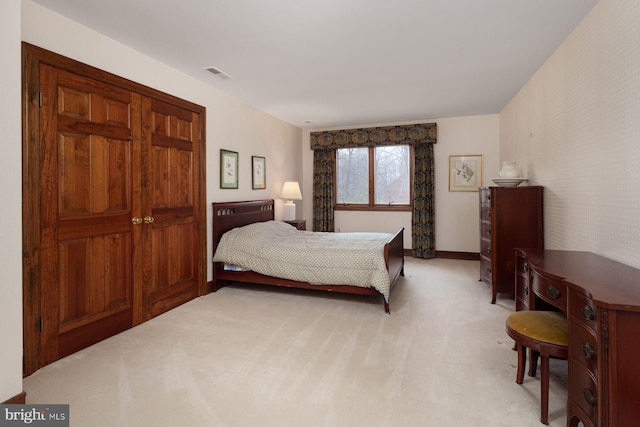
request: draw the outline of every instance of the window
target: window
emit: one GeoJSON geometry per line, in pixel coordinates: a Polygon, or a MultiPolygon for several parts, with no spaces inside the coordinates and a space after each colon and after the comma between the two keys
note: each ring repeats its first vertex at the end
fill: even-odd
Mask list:
{"type": "Polygon", "coordinates": [[[353,210],[411,210],[412,166],[412,150],[410,145],[389,146],[348,148],[336,150],[336,172],[335,176],[336,200],[336,209],[353,210]]]}

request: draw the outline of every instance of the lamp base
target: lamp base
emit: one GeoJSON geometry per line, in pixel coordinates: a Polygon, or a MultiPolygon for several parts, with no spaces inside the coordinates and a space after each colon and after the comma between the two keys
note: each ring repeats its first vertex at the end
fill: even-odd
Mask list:
{"type": "Polygon", "coordinates": [[[284,221],[292,221],[295,219],[296,213],[296,207],[295,203],[291,200],[288,200],[284,205],[284,221]]]}

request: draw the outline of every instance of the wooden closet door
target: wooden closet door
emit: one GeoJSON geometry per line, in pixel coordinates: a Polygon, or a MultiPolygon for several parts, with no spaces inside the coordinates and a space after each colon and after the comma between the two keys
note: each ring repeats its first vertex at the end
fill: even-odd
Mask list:
{"type": "Polygon", "coordinates": [[[28,375],[45,365],[133,326],[206,292],[206,227],[200,223],[206,218],[205,203],[204,127],[206,108],[23,42],[23,290],[24,374],[28,375]]]}
{"type": "Polygon", "coordinates": [[[140,206],[134,199],[140,188],[140,176],[134,166],[141,158],[140,129],[140,95],[45,65],[40,65],[41,106],[40,111],[40,179],[41,201],[40,207],[41,277],[40,299],[41,315],[41,361],[44,365],[131,327],[133,323],[133,307],[140,304],[139,297],[134,293],[133,260],[136,241],[140,239],[140,227],[132,224],[133,211],[140,206]]]}
{"type": "Polygon", "coordinates": [[[145,232],[143,236],[144,259],[142,272],[143,290],[143,312],[146,319],[160,314],[197,296],[201,279],[200,250],[200,238],[198,218],[200,183],[199,173],[200,153],[200,116],[196,113],[152,98],[142,98],[143,173],[144,189],[142,199],[145,232]]]}

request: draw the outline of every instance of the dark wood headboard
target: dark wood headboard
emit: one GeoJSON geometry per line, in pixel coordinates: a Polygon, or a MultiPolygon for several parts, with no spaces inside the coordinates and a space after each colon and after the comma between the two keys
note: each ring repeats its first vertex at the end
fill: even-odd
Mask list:
{"type": "Polygon", "coordinates": [[[212,203],[213,207],[213,248],[214,252],[222,235],[231,229],[253,223],[274,220],[274,199],[266,199],[264,200],[229,202],[212,203]]]}

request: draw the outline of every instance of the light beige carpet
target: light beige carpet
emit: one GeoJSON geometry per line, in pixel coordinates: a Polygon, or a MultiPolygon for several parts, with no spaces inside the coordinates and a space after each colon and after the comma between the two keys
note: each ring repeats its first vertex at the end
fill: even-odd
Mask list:
{"type": "MultiPolygon", "coordinates": [[[[236,284],[190,302],[148,322],[52,364],[23,380],[28,403],[70,403],[71,426],[457,426],[540,426],[539,379],[526,376],[522,387],[515,383],[516,355],[504,330],[504,319],[514,308],[514,300],[500,297],[495,305],[490,304],[490,288],[478,280],[479,262],[440,259],[424,260],[406,258],[405,276],[391,292],[391,315],[385,314],[380,299],[236,284]]],[[[566,361],[551,361],[549,425],[564,426],[566,414],[566,361]]]]}

